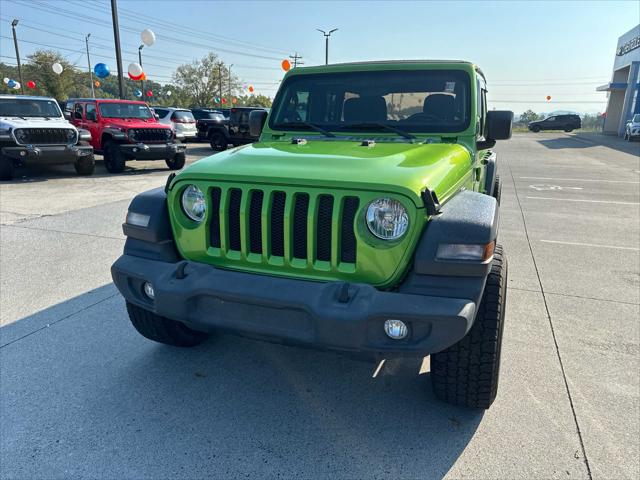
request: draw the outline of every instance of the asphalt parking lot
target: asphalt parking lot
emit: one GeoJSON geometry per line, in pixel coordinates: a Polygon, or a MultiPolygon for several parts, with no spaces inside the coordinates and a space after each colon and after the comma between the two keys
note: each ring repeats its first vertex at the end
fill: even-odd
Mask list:
{"type": "MultiPolygon", "coordinates": [[[[374,365],[337,355],[220,336],[192,349],[177,349],[152,343],[137,335],[127,318],[123,301],[111,283],[109,268],[124,244],[121,227],[129,200],[139,191],[163,185],[168,173],[162,162],[133,163],[124,175],[108,175],[100,162],[93,177],[75,177],[72,168],[25,172],[25,177],[0,185],[0,472],[2,478],[174,478],[218,477],[375,478],[487,478],[636,479],[640,474],[640,145],[593,134],[518,134],[497,146],[503,188],[500,238],[509,258],[509,289],[500,388],[495,405],[486,413],[440,404],[430,392],[428,364],[387,362],[374,379],[374,365]]],[[[212,153],[206,144],[189,145],[189,162],[212,153]]]]}

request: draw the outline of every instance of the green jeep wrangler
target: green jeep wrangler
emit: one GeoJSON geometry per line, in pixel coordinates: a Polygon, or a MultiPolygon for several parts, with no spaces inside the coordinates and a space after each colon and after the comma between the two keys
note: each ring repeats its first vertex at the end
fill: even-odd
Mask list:
{"type": "Polygon", "coordinates": [[[176,346],[194,346],[215,332],[226,331],[261,339],[381,358],[431,355],[431,379],[436,396],[450,403],[488,409],[496,397],[507,286],[507,258],[497,240],[499,218],[500,184],[496,171],[495,140],[511,138],[512,112],[487,110],[485,77],[472,63],[455,61],[393,61],[344,64],[292,69],[285,77],[270,111],[252,111],[250,127],[260,141],[208,157],[169,177],[165,187],[142,193],[132,200],[123,229],[127,238],[123,254],[112,266],[113,280],[124,297],[132,325],[146,338],[176,346]]]}

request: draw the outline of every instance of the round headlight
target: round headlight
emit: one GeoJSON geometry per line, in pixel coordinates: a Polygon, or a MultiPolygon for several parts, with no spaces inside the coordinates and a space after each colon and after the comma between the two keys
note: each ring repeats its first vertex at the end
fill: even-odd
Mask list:
{"type": "Polygon", "coordinates": [[[66,132],[67,141],[68,140],[70,141],[75,139],[76,132],[75,131],[71,129],[67,129],[66,132]]]}
{"type": "Polygon", "coordinates": [[[17,141],[17,142],[22,144],[25,143],[27,136],[25,130],[21,129],[16,129],[15,131],[14,129],[14,134],[17,141]]]}
{"type": "Polygon", "coordinates": [[[190,185],[182,192],[182,207],[186,215],[191,219],[197,222],[202,222],[204,219],[206,211],[206,204],[203,192],[195,185],[190,185]]]}
{"type": "Polygon", "coordinates": [[[367,210],[366,219],[368,227],[372,234],[381,239],[388,240],[394,240],[403,236],[408,229],[409,223],[409,217],[406,209],[399,201],[389,198],[380,198],[370,203],[367,210]]]}

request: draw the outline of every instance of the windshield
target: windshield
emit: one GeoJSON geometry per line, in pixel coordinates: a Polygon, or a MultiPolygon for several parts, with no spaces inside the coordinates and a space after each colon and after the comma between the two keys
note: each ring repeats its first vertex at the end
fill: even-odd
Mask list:
{"type": "Polygon", "coordinates": [[[640,123],[640,114],[635,114],[633,117],[632,122],[635,123],[640,123]]]}
{"type": "Polygon", "coordinates": [[[99,106],[102,117],[111,118],[130,118],[149,119],[153,117],[153,115],[149,108],[145,104],[129,103],[100,103],[99,106]]]}
{"type": "Polygon", "coordinates": [[[299,75],[292,76],[286,81],[278,94],[273,106],[269,127],[276,130],[295,129],[313,129],[303,124],[310,123],[328,130],[356,131],[360,129],[388,131],[384,126],[394,127],[406,132],[442,133],[447,132],[461,132],[470,125],[470,79],[468,74],[461,70],[418,70],[414,71],[372,71],[299,75]]]}
{"type": "Polygon", "coordinates": [[[179,123],[194,123],[195,119],[191,111],[187,110],[178,110],[174,112],[172,116],[172,120],[179,123]]]}
{"type": "Polygon", "coordinates": [[[53,100],[20,99],[18,98],[0,98],[0,116],[29,117],[36,117],[59,118],[62,114],[57,103],[53,100]]]}

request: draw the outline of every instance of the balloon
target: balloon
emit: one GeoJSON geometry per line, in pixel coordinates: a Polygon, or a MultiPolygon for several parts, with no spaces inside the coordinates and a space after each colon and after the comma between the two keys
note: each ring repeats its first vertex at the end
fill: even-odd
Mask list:
{"type": "Polygon", "coordinates": [[[166,95],[169,96],[171,96],[172,95],[172,91],[168,90],[167,92],[166,90],[166,95]]]}
{"type": "Polygon", "coordinates": [[[109,76],[110,74],[110,70],[108,66],[103,63],[99,63],[94,66],[94,72],[98,78],[105,78],[109,76]]]}
{"type": "Polygon", "coordinates": [[[144,73],[141,65],[137,63],[130,63],[128,67],[128,74],[129,76],[132,80],[137,81],[142,80],[142,77],[144,73]]]}
{"type": "Polygon", "coordinates": [[[551,100],[551,96],[547,95],[549,96],[546,96],[546,100],[549,101],[551,100]]]}
{"type": "Polygon", "coordinates": [[[141,39],[143,43],[147,46],[151,46],[155,43],[156,39],[156,37],[153,31],[149,29],[146,29],[141,32],[141,39]]]}
{"type": "Polygon", "coordinates": [[[141,78],[142,81],[147,80],[146,74],[143,72],[141,78]]]}
{"type": "Polygon", "coordinates": [[[94,83],[95,87],[99,87],[101,86],[101,82],[97,80],[94,83]]]}
{"type": "Polygon", "coordinates": [[[149,89],[146,93],[147,98],[148,97],[152,97],[153,96],[153,92],[150,90],[149,89]]]}
{"type": "Polygon", "coordinates": [[[220,99],[219,97],[215,97],[214,100],[215,103],[220,103],[220,99]]]}
{"type": "Polygon", "coordinates": [[[7,81],[7,86],[10,88],[14,88],[17,82],[15,80],[11,79],[9,79],[8,83],[7,81]]]}
{"type": "Polygon", "coordinates": [[[5,77],[4,76],[3,82],[4,84],[8,84],[10,80],[9,78],[5,77]]]}
{"type": "Polygon", "coordinates": [[[134,95],[137,97],[142,97],[142,91],[138,89],[134,91],[134,95]]]}
{"type": "Polygon", "coordinates": [[[63,72],[63,68],[61,64],[56,62],[52,65],[52,69],[54,72],[55,73],[59,75],[63,72]]]}
{"type": "Polygon", "coordinates": [[[254,88],[251,84],[248,88],[248,90],[251,94],[252,93],[254,92],[254,88]]]}
{"type": "Polygon", "coordinates": [[[226,98],[222,98],[221,101],[222,104],[226,104],[227,102],[226,98]]]}
{"type": "Polygon", "coordinates": [[[21,88],[21,84],[19,82],[15,82],[15,84],[13,88],[17,90],[21,88]]]}
{"type": "Polygon", "coordinates": [[[235,98],[232,98],[232,103],[235,104],[237,103],[237,98],[233,97],[235,98]]]}
{"type": "Polygon", "coordinates": [[[29,80],[26,85],[29,89],[34,89],[36,88],[36,84],[33,80],[29,80]]]}
{"type": "Polygon", "coordinates": [[[291,67],[291,62],[290,64],[289,60],[286,59],[282,61],[281,65],[283,70],[285,71],[289,71],[291,67]]]}

